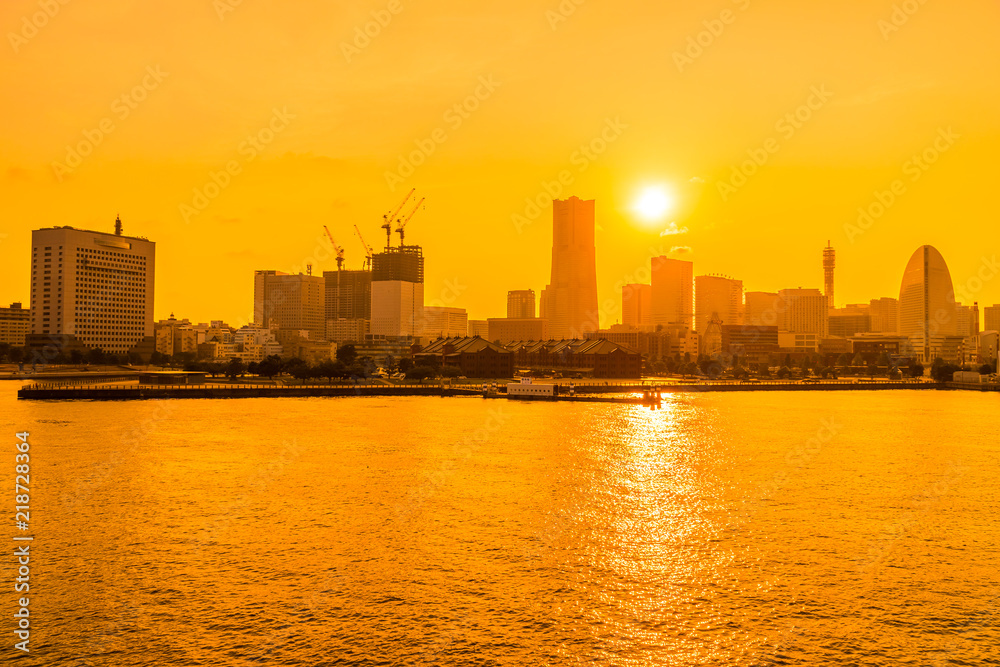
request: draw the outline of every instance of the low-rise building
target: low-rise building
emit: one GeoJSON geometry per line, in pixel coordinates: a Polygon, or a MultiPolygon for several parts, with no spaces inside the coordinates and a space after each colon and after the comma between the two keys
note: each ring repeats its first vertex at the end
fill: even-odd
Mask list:
{"type": "Polygon", "coordinates": [[[4,343],[14,346],[25,346],[26,338],[31,332],[31,326],[30,309],[23,309],[21,302],[14,302],[7,308],[0,308],[0,343],[4,343]]]}
{"type": "Polygon", "coordinates": [[[445,338],[436,340],[413,354],[415,364],[437,365],[456,368],[465,376],[471,378],[495,378],[512,377],[514,370],[514,353],[496,344],[479,337],[445,338]]]}
{"type": "Polygon", "coordinates": [[[490,318],[487,320],[488,326],[488,340],[504,344],[515,341],[530,340],[548,340],[548,320],[544,318],[490,318]]]}

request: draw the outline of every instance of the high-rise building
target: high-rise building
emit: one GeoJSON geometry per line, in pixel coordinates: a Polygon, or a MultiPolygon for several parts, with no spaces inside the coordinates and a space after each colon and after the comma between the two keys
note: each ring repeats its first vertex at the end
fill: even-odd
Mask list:
{"type": "Polygon", "coordinates": [[[824,338],[828,332],[828,302],[826,296],[817,289],[806,289],[799,288],[780,290],[778,294],[784,310],[780,315],[778,325],[780,332],[784,332],[805,334],[812,333],[824,338]]]}
{"type": "Polygon", "coordinates": [[[986,331],[1000,331],[1000,304],[995,304],[991,306],[984,307],[983,312],[983,329],[986,331]]]}
{"type": "Polygon", "coordinates": [[[824,248],[823,253],[824,283],[824,293],[827,298],[829,310],[835,308],[834,294],[834,281],[836,261],[836,255],[835,250],[828,240],[828,246],[824,248]]]}
{"type": "Polygon", "coordinates": [[[272,270],[257,270],[255,274],[254,297],[254,323],[266,329],[278,329],[292,331],[308,331],[309,340],[320,341],[325,340],[326,328],[324,293],[325,286],[323,277],[301,274],[288,274],[272,270]]]}
{"type": "Polygon", "coordinates": [[[885,297],[884,298],[872,299],[869,304],[870,324],[870,329],[872,333],[898,333],[898,317],[899,303],[897,299],[885,297]]]}
{"type": "Polygon", "coordinates": [[[651,258],[651,304],[652,322],[654,326],[678,324],[693,330],[694,303],[693,298],[693,263],[664,256],[651,258]]]}
{"type": "Polygon", "coordinates": [[[425,306],[423,320],[422,335],[429,338],[465,337],[468,330],[468,320],[467,313],[464,308],[436,306],[425,306]]]}
{"type": "Polygon", "coordinates": [[[785,308],[777,293],[765,292],[746,292],[745,299],[744,321],[747,325],[758,326],[778,326],[785,308]]]}
{"type": "Polygon", "coordinates": [[[534,290],[529,289],[527,290],[514,290],[508,292],[507,301],[507,318],[521,319],[534,318],[536,315],[535,300],[535,294],[534,290]]]}
{"type": "Polygon", "coordinates": [[[871,329],[870,304],[853,304],[842,308],[830,309],[828,317],[828,336],[847,339],[860,334],[869,333],[871,329]]]}
{"type": "Polygon", "coordinates": [[[11,303],[9,308],[0,308],[0,343],[4,343],[14,346],[24,346],[27,335],[31,333],[30,309],[23,309],[20,302],[11,303]]]}
{"type": "Polygon", "coordinates": [[[38,229],[32,232],[31,285],[31,332],[33,336],[56,338],[68,342],[71,337],[87,348],[98,348],[111,353],[126,354],[146,339],[152,352],[155,251],[155,243],[143,238],[122,235],[121,220],[116,219],[114,234],[76,229],[67,226],[38,229]]]}
{"type": "Polygon", "coordinates": [[[622,324],[639,329],[649,329],[653,326],[652,309],[652,286],[648,284],[627,284],[622,286],[622,324]]]}
{"type": "Polygon", "coordinates": [[[581,338],[589,331],[596,331],[599,327],[599,316],[596,271],[595,222],[595,200],[581,200],[575,196],[565,200],[553,200],[553,238],[550,282],[542,292],[540,316],[548,320],[550,334],[554,339],[581,338]]]}
{"type": "Polygon", "coordinates": [[[371,294],[372,272],[367,270],[336,270],[323,272],[325,301],[325,320],[338,319],[371,319],[371,294]]]}
{"type": "Polygon", "coordinates": [[[468,337],[478,336],[484,338],[488,338],[489,330],[488,320],[468,320],[468,328],[467,333],[468,337]]]}
{"type": "Polygon", "coordinates": [[[962,340],[958,335],[957,316],[953,285],[945,260],[935,248],[926,244],[917,249],[908,261],[901,283],[899,302],[899,333],[909,339],[919,361],[929,363],[939,356],[947,360],[954,358],[957,347],[954,339],[962,340]]]}
{"type": "Polygon", "coordinates": [[[971,306],[956,304],[957,330],[957,334],[964,337],[973,336],[979,333],[980,329],[980,323],[978,303],[975,303],[971,306]]]}
{"type": "Polygon", "coordinates": [[[386,247],[384,251],[372,256],[371,310],[371,334],[375,336],[420,336],[424,310],[424,259],[420,246],[386,247]]]}
{"type": "Polygon", "coordinates": [[[695,330],[703,333],[707,330],[709,322],[717,319],[720,325],[737,325],[742,323],[743,303],[743,285],[742,281],[720,276],[703,275],[695,278],[695,330]]]}

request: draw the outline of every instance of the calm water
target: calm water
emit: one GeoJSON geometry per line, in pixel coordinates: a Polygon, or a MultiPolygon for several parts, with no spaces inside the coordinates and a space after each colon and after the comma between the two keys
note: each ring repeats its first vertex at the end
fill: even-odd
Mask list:
{"type": "MultiPolygon", "coordinates": [[[[31,665],[778,665],[1000,665],[999,395],[967,392],[739,393],[673,397],[656,411],[634,406],[526,403],[464,398],[280,399],[34,403],[15,400],[16,383],[0,383],[0,420],[9,442],[4,487],[13,488],[14,431],[32,432],[31,657],[14,655],[13,620],[6,620],[0,661],[31,665]]],[[[4,617],[15,612],[12,584],[4,584],[4,617]]],[[[3,577],[12,583],[15,564],[3,558],[3,577]]]]}

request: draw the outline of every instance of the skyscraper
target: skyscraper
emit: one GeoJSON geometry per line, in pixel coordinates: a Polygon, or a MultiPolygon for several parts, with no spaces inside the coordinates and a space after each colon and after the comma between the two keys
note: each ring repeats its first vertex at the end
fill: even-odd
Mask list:
{"type": "Polygon", "coordinates": [[[653,325],[651,308],[652,300],[652,287],[648,284],[627,284],[622,287],[622,323],[627,326],[638,328],[649,328],[653,325]]]}
{"type": "Polygon", "coordinates": [[[424,260],[420,246],[388,247],[382,252],[372,256],[371,313],[371,334],[385,336],[417,336],[421,334],[424,311],[424,260]]]}
{"type": "Polygon", "coordinates": [[[956,304],[957,329],[956,334],[964,337],[978,334],[980,330],[980,321],[978,303],[976,302],[971,306],[956,304]]]}
{"type": "Polygon", "coordinates": [[[779,331],[794,333],[812,333],[822,336],[828,335],[828,317],[829,313],[827,297],[817,289],[806,289],[799,288],[780,290],[778,294],[784,311],[779,318],[779,331]]]}
{"type": "Polygon", "coordinates": [[[719,276],[703,275],[695,278],[695,330],[702,333],[706,330],[708,323],[714,319],[718,319],[722,325],[736,325],[742,323],[743,300],[743,285],[742,281],[719,276]]]}
{"type": "Polygon", "coordinates": [[[286,331],[309,331],[309,340],[320,341],[325,340],[326,327],[323,277],[300,274],[288,274],[272,270],[259,270],[255,272],[254,293],[254,323],[266,329],[278,329],[286,331]]]}
{"type": "Polygon", "coordinates": [[[693,263],[664,256],[651,258],[651,308],[653,325],[663,325],[678,324],[693,330],[694,303],[693,298],[693,263]]]}
{"type": "Polygon", "coordinates": [[[371,295],[372,273],[367,270],[338,270],[332,271],[324,271],[323,275],[325,291],[325,320],[350,319],[371,319],[371,295]]]}
{"type": "Polygon", "coordinates": [[[573,338],[583,338],[586,332],[595,331],[599,328],[599,317],[596,272],[595,223],[595,200],[581,200],[575,196],[565,200],[553,200],[553,232],[551,280],[541,294],[541,317],[549,320],[549,335],[556,339],[573,338]]]}
{"type": "Polygon", "coordinates": [[[31,288],[31,334],[38,335],[72,337],[87,347],[118,354],[127,353],[147,337],[152,347],[155,252],[155,243],[143,238],[122,235],[121,221],[117,218],[114,234],[63,227],[44,228],[32,231],[31,288]]]}
{"type": "Polygon", "coordinates": [[[744,320],[747,325],[758,326],[779,326],[785,309],[777,293],[765,292],[745,292],[745,305],[744,320]]]}
{"type": "Polygon", "coordinates": [[[958,338],[957,316],[953,285],[945,260],[935,248],[926,244],[915,251],[906,266],[901,284],[899,302],[899,333],[909,338],[919,360],[925,363],[932,362],[935,357],[953,358],[954,338],[958,338]]]}
{"type": "Polygon", "coordinates": [[[834,292],[834,278],[836,262],[836,255],[835,250],[828,240],[828,246],[824,248],[823,253],[824,283],[824,293],[828,302],[828,309],[835,309],[834,292]]]}
{"type": "Polygon", "coordinates": [[[1000,304],[993,304],[995,305],[983,307],[983,322],[985,331],[1000,331],[1000,304]]]}
{"type": "Polygon", "coordinates": [[[897,299],[885,297],[884,298],[872,299],[869,304],[870,324],[871,332],[876,333],[898,333],[898,315],[899,303],[897,299]]]}
{"type": "Polygon", "coordinates": [[[529,289],[527,290],[513,290],[508,292],[507,301],[507,318],[512,319],[521,319],[534,318],[536,315],[535,300],[535,294],[534,290],[529,289]]]}

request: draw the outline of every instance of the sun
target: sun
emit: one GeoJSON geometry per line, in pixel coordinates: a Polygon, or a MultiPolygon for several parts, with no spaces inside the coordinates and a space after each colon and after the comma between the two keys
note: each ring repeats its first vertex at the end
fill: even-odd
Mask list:
{"type": "Polygon", "coordinates": [[[633,211],[642,219],[649,222],[659,222],[673,210],[675,203],[672,193],[664,186],[646,186],[639,194],[633,204],[633,211]]]}

